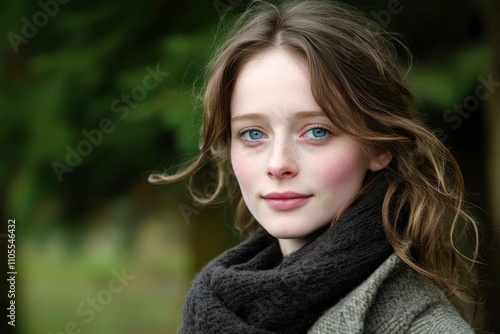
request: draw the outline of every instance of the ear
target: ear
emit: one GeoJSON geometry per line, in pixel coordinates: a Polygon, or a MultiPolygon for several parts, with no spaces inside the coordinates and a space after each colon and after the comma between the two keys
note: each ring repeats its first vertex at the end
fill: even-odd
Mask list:
{"type": "Polygon", "coordinates": [[[388,152],[385,152],[378,155],[371,159],[369,163],[368,168],[370,171],[375,172],[379,171],[387,167],[391,161],[392,159],[392,154],[388,152]]]}

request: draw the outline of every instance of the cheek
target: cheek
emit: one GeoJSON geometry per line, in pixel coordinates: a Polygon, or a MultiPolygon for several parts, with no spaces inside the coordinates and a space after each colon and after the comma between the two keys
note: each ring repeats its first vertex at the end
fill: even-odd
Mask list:
{"type": "MultiPolygon", "coordinates": [[[[325,156],[321,163],[317,165],[316,175],[322,179],[323,184],[330,186],[344,186],[346,191],[355,190],[359,190],[363,182],[367,170],[368,162],[364,155],[359,152],[353,151],[352,153],[343,155],[340,159],[338,155],[325,156]]],[[[337,191],[342,190],[337,187],[337,191]]]]}
{"type": "Polygon", "coordinates": [[[251,184],[254,179],[254,173],[256,173],[256,169],[252,163],[253,162],[243,155],[231,150],[231,163],[234,174],[237,180],[242,192],[244,192],[246,185],[251,184]]]}

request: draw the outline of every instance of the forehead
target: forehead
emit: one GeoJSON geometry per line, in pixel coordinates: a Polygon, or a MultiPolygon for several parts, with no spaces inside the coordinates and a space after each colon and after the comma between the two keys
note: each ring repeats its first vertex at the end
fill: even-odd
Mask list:
{"type": "Polygon", "coordinates": [[[312,94],[311,87],[310,72],[306,61],[303,57],[282,48],[274,48],[254,56],[245,63],[237,77],[231,97],[231,115],[235,116],[242,113],[256,112],[320,110],[312,94]]]}

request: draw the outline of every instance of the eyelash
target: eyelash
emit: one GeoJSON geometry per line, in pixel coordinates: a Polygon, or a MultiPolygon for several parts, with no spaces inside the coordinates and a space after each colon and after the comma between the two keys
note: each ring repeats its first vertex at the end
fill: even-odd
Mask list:
{"type": "Polygon", "coordinates": [[[318,142],[321,141],[328,139],[333,133],[333,131],[329,128],[328,127],[323,125],[317,124],[318,125],[314,125],[307,129],[308,130],[303,133],[305,134],[315,129],[321,129],[326,131],[327,132],[327,136],[319,138],[308,138],[318,142]]]}
{"type": "MultiPolygon", "coordinates": [[[[309,127],[304,133],[305,134],[312,130],[317,129],[321,129],[326,131],[328,135],[324,137],[318,138],[308,138],[311,139],[317,142],[323,141],[329,138],[333,133],[333,131],[328,127],[320,124],[316,124],[309,127]]],[[[265,137],[265,133],[261,130],[257,128],[250,127],[248,128],[244,128],[239,131],[238,132],[235,137],[236,138],[248,143],[256,143],[260,140],[248,140],[242,137],[246,134],[251,131],[258,131],[264,134],[265,137]]],[[[300,136],[304,138],[304,135],[300,136]]]]}
{"type": "Polygon", "coordinates": [[[265,136],[264,132],[257,128],[254,128],[251,127],[242,129],[240,131],[239,130],[235,137],[247,143],[256,143],[259,141],[257,140],[248,140],[242,137],[245,135],[245,134],[251,131],[257,131],[262,132],[265,136]]]}

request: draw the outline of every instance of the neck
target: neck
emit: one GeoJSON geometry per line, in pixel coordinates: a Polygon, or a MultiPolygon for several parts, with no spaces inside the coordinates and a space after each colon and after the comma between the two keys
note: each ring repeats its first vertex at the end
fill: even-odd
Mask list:
{"type": "Polygon", "coordinates": [[[287,256],[294,252],[298,250],[313,240],[325,231],[328,227],[328,225],[314,232],[306,237],[302,238],[290,239],[278,239],[278,241],[282,255],[287,256]]]}
{"type": "Polygon", "coordinates": [[[285,256],[289,255],[294,252],[301,248],[311,240],[307,239],[303,238],[305,239],[278,239],[278,240],[282,255],[285,256]]]}

